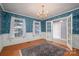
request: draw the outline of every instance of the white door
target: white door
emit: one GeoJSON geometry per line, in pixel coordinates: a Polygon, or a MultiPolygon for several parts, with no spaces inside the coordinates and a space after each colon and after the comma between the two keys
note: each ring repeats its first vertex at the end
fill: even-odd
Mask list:
{"type": "Polygon", "coordinates": [[[67,17],[67,44],[72,51],[72,15],[71,15],[67,17]]]}
{"type": "Polygon", "coordinates": [[[56,39],[61,39],[61,22],[57,21],[53,21],[53,38],[56,39]]]}
{"type": "Polygon", "coordinates": [[[53,33],[52,27],[53,23],[52,25],[52,21],[46,21],[46,39],[48,40],[52,40],[52,31],[53,33]]]}

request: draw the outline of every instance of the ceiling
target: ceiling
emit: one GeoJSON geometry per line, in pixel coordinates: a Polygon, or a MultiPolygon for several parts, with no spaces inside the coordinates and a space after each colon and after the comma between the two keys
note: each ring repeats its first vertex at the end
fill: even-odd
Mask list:
{"type": "Polygon", "coordinates": [[[44,4],[45,6],[45,10],[48,11],[48,17],[46,18],[49,18],[56,15],[66,12],[79,7],[79,3],[3,3],[2,5],[5,11],[13,12],[14,13],[23,15],[27,16],[38,19],[37,14],[41,9],[41,5],[44,4]]]}

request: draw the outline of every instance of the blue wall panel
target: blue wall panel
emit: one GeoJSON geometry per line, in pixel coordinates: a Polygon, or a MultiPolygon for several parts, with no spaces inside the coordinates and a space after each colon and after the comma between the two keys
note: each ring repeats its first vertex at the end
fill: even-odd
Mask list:
{"type": "Polygon", "coordinates": [[[3,11],[2,16],[2,28],[1,32],[2,34],[5,33],[9,33],[10,31],[10,17],[11,19],[10,14],[4,13],[3,11]]]}
{"type": "MultiPolygon", "coordinates": [[[[0,23],[2,23],[1,27],[2,27],[1,33],[3,34],[4,33],[10,33],[10,28],[11,16],[19,17],[20,18],[24,18],[26,21],[26,32],[32,32],[33,30],[33,21],[36,20],[38,20],[33,18],[23,16],[10,13],[6,12],[2,12],[2,22],[0,23]]],[[[51,18],[44,20],[41,21],[41,30],[42,32],[46,32],[46,21],[55,19],[60,18],[67,16],[71,14],[73,14],[73,34],[79,34],[79,9],[72,11],[59,15],[53,17],[53,15],[51,18]]]]}
{"type": "Polygon", "coordinates": [[[0,11],[0,33],[1,35],[2,27],[2,25],[1,27],[2,23],[2,11],[0,11]]]}
{"type": "Polygon", "coordinates": [[[79,34],[79,11],[77,11],[74,13],[73,20],[73,34],[79,34]]]}
{"type": "Polygon", "coordinates": [[[27,18],[26,19],[26,32],[32,32],[33,30],[33,19],[27,18]]]}
{"type": "Polygon", "coordinates": [[[2,34],[2,11],[3,11],[0,5],[0,34],[2,34]]]}
{"type": "Polygon", "coordinates": [[[6,33],[10,33],[10,26],[11,20],[11,16],[17,17],[25,19],[26,23],[26,32],[32,32],[33,30],[32,31],[33,27],[33,21],[36,20],[36,19],[28,17],[23,16],[10,13],[6,12],[3,12],[2,15],[3,20],[2,21],[2,32],[1,30],[2,34],[6,33]]]}
{"type": "Polygon", "coordinates": [[[41,21],[41,30],[42,32],[46,32],[46,21],[44,20],[45,21],[41,21]]]}
{"type": "Polygon", "coordinates": [[[72,11],[59,15],[52,17],[46,20],[52,20],[60,18],[65,17],[71,14],[73,15],[73,30],[72,28],[73,34],[79,34],[79,9],[72,11]]]}

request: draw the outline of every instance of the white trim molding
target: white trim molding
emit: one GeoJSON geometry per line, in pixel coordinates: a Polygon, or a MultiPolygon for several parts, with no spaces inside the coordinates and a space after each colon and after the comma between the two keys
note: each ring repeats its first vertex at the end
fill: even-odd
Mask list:
{"type": "Polygon", "coordinates": [[[21,20],[23,21],[23,25],[22,23],[23,28],[21,29],[23,29],[23,33],[22,37],[25,35],[26,31],[26,23],[25,19],[12,16],[11,19],[10,29],[10,33],[12,38],[15,38],[14,33],[14,27],[13,29],[14,25],[14,22],[16,19],[21,20]]]}
{"type": "Polygon", "coordinates": [[[53,38],[53,22],[51,21],[46,21],[46,38],[48,40],[52,40],[53,38]],[[48,24],[49,22],[51,29],[50,27],[51,31],[49,32],[47,31],[48,29],[48,24]]]}
{"type": "Polygon", "coordinates": [[[4,7],[3,6],[1,2],[0,5],[3,11],[5,11],[4,7]]]}

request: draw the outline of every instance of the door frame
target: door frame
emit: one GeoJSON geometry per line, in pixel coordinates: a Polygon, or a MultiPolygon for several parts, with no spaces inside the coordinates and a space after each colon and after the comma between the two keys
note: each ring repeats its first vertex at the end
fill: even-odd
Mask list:
{"type": "Polygon", "coordinates": [[[73,32],[72,34],[73,25],[72,27],[73,23],[72,19],[73,21],[72,16],[74,15],[70,14],[67,18],[67,45],[70,49],[71,51],[72,49],[72,36],[73,32]],[[69,38],[68,37],[68,19],[69,21],[68,17],[71,17],[71,40],[70,38],[71,42],[70,40],[71,44],[71,46],[68,42],[69,38]]]}
{"type": "MultiPolygon", "coordinates": [[[[56,21],[60,21],[64,19],[67,19],[68,16],[60,18],[59,18],[52,20],[52,22],[56,21]]],[[[61,37],[61,39],[62,39],[62,38],[61,37]]]]}
{"type": "Polygon", "coordinates": [[[64,19],[67,19],[66,25],[67,27],[67,32],[66,39],[67,37],[66,42],[67,46],[71,49],[69,50],[72,50],[72,36],[73,32],[72,34],[73,25],[72,27],[73,23],[73,19],[72,16],[74,15],[70,14],[69,16],[64,17],[52,20],[52,22],[64,19]],[[68,44],[68,17],[71,17],[71,42],[70,40],[71,44],[71,45],[68,44]]]}
{"type": "MultiPolygon", "coordinates": [[[[46,39],[48,39],[48,33],[54,33],[53,32],[53,24],[52,26],[53,22],[51,21],[46,21],[46,39]],[[47,22],[50,22],[51,24],[51,32],[47,32],[47,22]]],[[[53,38],[54,37],[50,38],[53,39],[53,38]]],[[[52,35],[53,35],[54,34],[52,34],[52,35]]]]}

